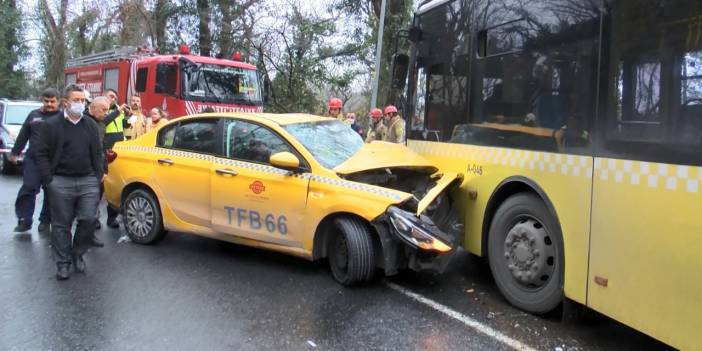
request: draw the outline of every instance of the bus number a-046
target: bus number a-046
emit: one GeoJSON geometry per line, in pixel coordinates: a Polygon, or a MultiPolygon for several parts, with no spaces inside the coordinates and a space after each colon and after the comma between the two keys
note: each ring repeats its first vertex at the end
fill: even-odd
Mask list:
{"type": "Polygon", "coordinates": [[[478,175],[483,175],[483,167],[482,165],[472,164],[468,164],[467,168],[467,172],[470,173],[472,173],[478,175]]]}

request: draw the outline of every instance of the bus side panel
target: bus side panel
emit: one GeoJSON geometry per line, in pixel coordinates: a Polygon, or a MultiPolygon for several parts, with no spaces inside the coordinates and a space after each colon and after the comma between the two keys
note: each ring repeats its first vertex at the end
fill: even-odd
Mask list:
{"type": "Polygon", "coordinates": [[[702,338],[697,336],[702,328],[702,260],[699,237],[702,232],[701,209],[702,168],[610,159],[597,158],[595,162],[592,232],[588,306],[681,349],[702,349],[702,338]]]}
{"type": "Polygon", "coordinates": [[[502,181],[513,176],[521,176],[529,178],[542,188],[554,207],[563,232],[565,260],[565,293],[568,298],[584,304],[586,300],[590,214],[589,205],[591,200],[592,170],[592,158],[588,156],[581,156],[480,146],[409,140],[408,146],[434,162],[444,171],[453,171],[462,173],[466,176],[458,194],[459,206],[466,228],[464,244],[467,251],[481,256],[483,219],[491,195],[502,181]],[[472,190],[477,191],[477,200],[470,200],[468,193],[472,190]]]}

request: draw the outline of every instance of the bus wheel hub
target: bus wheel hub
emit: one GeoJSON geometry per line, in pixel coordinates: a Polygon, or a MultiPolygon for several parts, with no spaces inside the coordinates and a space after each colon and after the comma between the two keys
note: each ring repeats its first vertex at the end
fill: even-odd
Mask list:
{"type": "Polygon", "coordinates": [[[532,219],[523,219],[512,227],[509,231],[505,239],[504,248],[504,256],[506,260],[507,266],[515,280],[521,284],[530,287],[539,287],[546,283],[554,272],[554,255],[553,246],[547,231],[540,223],[532,219]]]}

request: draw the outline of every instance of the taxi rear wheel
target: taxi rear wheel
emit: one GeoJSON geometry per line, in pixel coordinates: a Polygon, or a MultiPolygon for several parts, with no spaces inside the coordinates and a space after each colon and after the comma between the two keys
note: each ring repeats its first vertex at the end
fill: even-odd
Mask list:
{"type": "Polygon", "coordinates": [[[124,227],[127,234],[132,241],[141,244],[152,244],[158,242],[164,237],[166,232],[163,227],[162,218],[159,205],[152,194],[142,189],[136,189],[127,196],[123,204],[123,209],[124,227]]]}
{"type": "Polygon", "coordinates": [[[373,242],[369,229],[361,220],[353,218],[340,218],[334,221],[337,230],[329,240],[328,253],[329,262],[332,273],[335,280],[343,285],[349,286],[361,284],[372,280],[375,270],[375,262],[373,242]]]}

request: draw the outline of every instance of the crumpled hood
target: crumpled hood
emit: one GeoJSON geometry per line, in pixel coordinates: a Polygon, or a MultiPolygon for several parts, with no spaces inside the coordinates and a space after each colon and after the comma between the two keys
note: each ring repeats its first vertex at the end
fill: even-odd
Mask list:
{"type": "Polygon", "coordinates": [[[408,148],[404,145],[379,141],[375,141],[363,145],[357,153],[343,163],[334,168],[334,171],[341,175],[347,175],[363,171],[388,168],[398,168],[418,170],[423,170],[430,174],[437,172],[439,169],[426,159],[408,148]]]}

